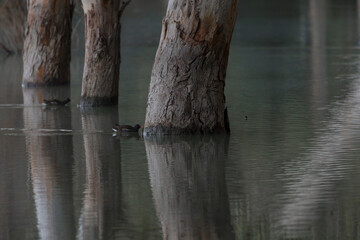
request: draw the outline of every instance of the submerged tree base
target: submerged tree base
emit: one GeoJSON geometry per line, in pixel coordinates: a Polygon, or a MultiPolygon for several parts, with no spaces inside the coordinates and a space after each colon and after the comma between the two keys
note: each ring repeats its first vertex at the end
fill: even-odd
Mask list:
{"type": "Polygon", "coordinates": [[[79,103],[80,108],[98,107],[103,106],[112,106],[117,105],[118,101],[117,95],[116,97],[110,97],[112,98],[106,97],[96,97],[82,98],[80,101],[80,105],[79,103]]]}
{"type": "Polygon", "coordinates": [[[36,88],[49,87],[58,86],[69,85],[69,82],[61,82],[57,80],[51,80],[53,81],[43,82],[26,82],[26,81],[22,83],[22,87],[25,88],[36,88]]]}
{"type": "Polygon", "coordinates": [[[182,135],[203,134],[219,134],[230,133],[230,129],[224,129],[224,128],[220,126],[216,126],[212,128],[208,128],[208,127],[201,129],[195,126],[186,128],[172,127],[170,127],[159,125],[155,126],[151,126],[144,128],[143,133],[144,136],[151,136],[156,135],[160,136],[165,135],[182,135]]]}
{"type": "Polygon", "coordinates": [[[194,123],[193,125],[185,127],[167,126],[160,124],[151,126],[147,126],[143,129],[142,134],[143,136],[164,135],[179,135],[202,134],[219,134],[230,133],[230,127],[227,108],[225,108],[224,115],[224,124],[217,124],[211,127],[206,125],[196,124],[194,123]]]}

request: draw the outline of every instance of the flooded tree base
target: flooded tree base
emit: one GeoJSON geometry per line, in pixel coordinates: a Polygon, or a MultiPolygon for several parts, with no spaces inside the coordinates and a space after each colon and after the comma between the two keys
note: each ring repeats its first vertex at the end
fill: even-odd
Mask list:
{"type": "Polygon", "coordinates": [[[55,80],[51,81],[49,81],[45,83],[35,82],[23,82],[22,85],[23,88],[38,88],[47,87],[58,86],[69,85],[69,82],[62,82],[55,80]]]}
{"type": "Polygon", "coordinates": [[[80,108],[86,108],[104,106],[112,106],[117,105],[118,101],[117,97],[90,97],[86,98],[82,98],[80,101],[80,105],[79,103],[80,108]]]}

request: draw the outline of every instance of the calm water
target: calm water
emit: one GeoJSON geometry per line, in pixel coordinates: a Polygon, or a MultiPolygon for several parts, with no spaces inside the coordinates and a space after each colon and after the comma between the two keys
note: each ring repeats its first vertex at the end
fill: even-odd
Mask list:
{"type": "MultiPolygon", "coordinates": [[[[151,68],[158,42],[162,17],[166,8],[166,1],[134,1],[124,17],[122,42],[123,46],[121,72],[119,106],[82,112],[76,106],[79,102],[83,61],[83,52],[75,40],[72,62],[72,85],[68,87],[35,90],[21,88],[22,63],[20,58],[0,58],[0,220],[0,239],[233,239],[360,239],[360,73],[359,20],[355,1],[331,0],[290,1],[278,0],[276,4],[270,1],[241,1],[229,62],[226,93],[232,132],[230,136],[203,136],[161,139],[143,139],[133,136],[112,136],[111,127],[116,122],[127,124],[143,123],[144,119],[151,68]],[[71,107],[46,108],[40,104],[44,98],[54,97],[72,97],[71,107]]],[[[82,27],[80,23],[78,30],[81,36],[82,27]]]]}

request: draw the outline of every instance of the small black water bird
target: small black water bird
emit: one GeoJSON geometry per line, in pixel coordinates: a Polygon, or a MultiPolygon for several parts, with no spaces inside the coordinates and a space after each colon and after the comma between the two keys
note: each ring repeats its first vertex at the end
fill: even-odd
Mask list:
{"type": "Polygon", "coordinates": [[[127,125],[123,125],[115,124],[115,125],[112,129],[113,131],[118,132],[138,132],[140,128],[144,127],[142,126],[138,124],[137,124],[133,126],[127,125]]]}
{"type": "Polygon", "coordinates": [[[72,100],[69,98],[66,99],[62,101],[57,99],[52,99],[48,100],[44,99],[44,101],[45,105],[58,106],[63,106],[70,102],[72,100]]]}
{"type": "Polygon", "coordinates": [[[245,116],[245,120],[248,120],[248,116],[245,116]]]}

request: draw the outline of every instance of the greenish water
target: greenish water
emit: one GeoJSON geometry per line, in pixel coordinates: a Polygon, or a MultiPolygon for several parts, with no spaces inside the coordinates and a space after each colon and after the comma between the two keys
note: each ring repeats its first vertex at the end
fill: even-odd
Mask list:
{"type": "Polygon", "coordinates": [[[165,1],[134,1],[124,17],[123,27],[121,75],[118,106],[81,112],[77,107],[80,97],[83,56],[81,48],[74,48],[72,60],[72,85],[68,87],[35,90],[21,88],[22,58],[0,56],[0,203],[0,239],[360,239],[360,59],[358,15],[354,1],[315,1],[321,6],[317,9],[312,1],[279,1],[275,4],[240,1],[239,14],[232,44],[227,75],[226,93],[232,131],[230,136],[173,137],[166,139],[141,139],[135,136],[112,136],[111,126],[115,123],[133,124],[144,122],[148,89],[152,65],[159,38],[162,17],[166,8],[165,1]],[[62,108],[46,108],[41,105],[42,99],[50,97],[62,98],[71,97],[71,106],[62,108]]]}

